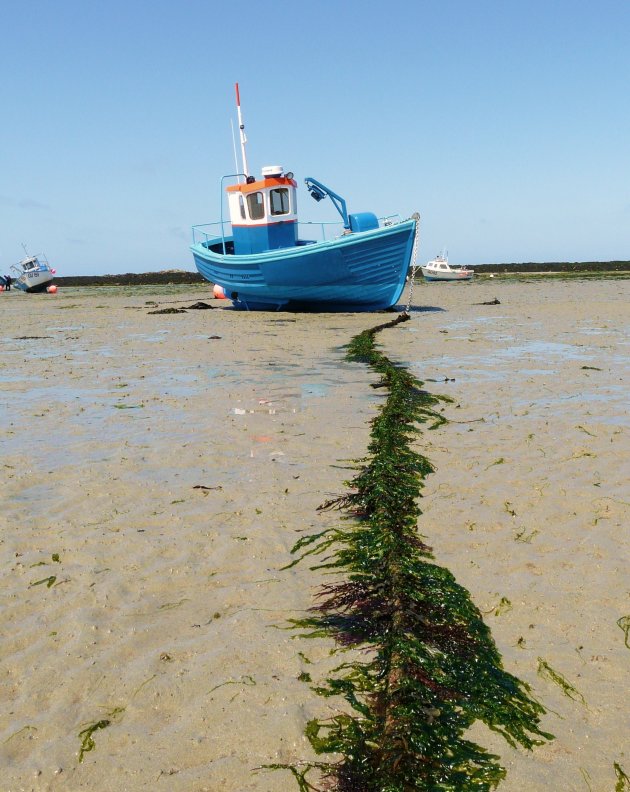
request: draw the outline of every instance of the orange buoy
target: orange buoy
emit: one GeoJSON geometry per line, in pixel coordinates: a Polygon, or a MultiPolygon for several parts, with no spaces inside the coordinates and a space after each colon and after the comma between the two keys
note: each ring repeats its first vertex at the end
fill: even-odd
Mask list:
{"type": "Polygon", "coordinates": [[[53,294],[57,293],[57,286],[54,284],[50,284],[52,285],[47,286],[46,290],[48,294],[53,294]]]}
{"type": "Polygon", "coordinates": [[[213,290],[213,294],[216,300],[217,299],[226,299],[224,288],[217,284],[215,284],[213,290]]]}
{"type": "Polygon", "coordinates": [[[0,285],[0,292],[3,292],[4,290],[4,286],[2,285],[0,285]]]}

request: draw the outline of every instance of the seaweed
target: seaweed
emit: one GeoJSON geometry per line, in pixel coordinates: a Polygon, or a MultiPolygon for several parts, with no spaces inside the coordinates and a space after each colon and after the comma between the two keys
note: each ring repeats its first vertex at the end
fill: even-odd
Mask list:
{"type": "MultiPolygon", "coordinates": [[[[355,477],[345,483],[348,492],[321,505],[322,510],[343,512],[340,524],[300,538],[293,548],[294,559],[286,568],[311,557],[314,566],[334,576],[332,581],[321,586],[306,616],[290,622],[300,635],[333,638],[340,652],[356,650],[312,690],[322,697],[346,700],[346,709],[325,720],[309,720],[305,732],[320,761],[266,765],[267,769],[291,771],[301,792],[332,789],[336,792],[412,792],[416,790],[440,790],[444,792],[488,792],[506,776],[498,757],[468,739],[468,730],[476,720],[503,736],[510,745],[530,748],[554,737],[539,727],[545,709],[530,694],[530,687],[504,670],[501,657],[480,612],[449,570],[435,563],[432,551],[418,532],[419,504],[425,477],[434,470],[429,460],[413,449],[422,425],[432,431],[447,421],[438,408],[451,398],[429,393],[405,367],[393,363],[375,347],[375,334],[409,319],[407,313],[355,336],[348,347],[347,360],[367,363],[378,375],[386,397],[372,421],[367,458],[357,461],[355,477]],[[306,778],[311,772],[319,777],[315,783],[306,778]]],[[[504,597],[496,611],[508,606],[504,597]]]]}
{"type": "Polygon", "coordinates": [[[539,657],[538,660],[538,673],[540,677],[552,681],[562,689],[565,695],[575,701],[579,701],[586,706],[586,702],[582,694],[572,685],[566,679],[563,675],[553,669],[544,659],[539,657]]]}
{"type": "MultiPolygon", "coordinates": [[[[152,676],[142,682],[132,695],[133,699],[140,691],[144,686],[148,684],[154,679],[157,677],[157,674],[153,674],[152,676]]],[[[162,656],[159,658],[162,659],[162,656]]]]}
{"type": "Polygon", "coordinates": [[[176,602],[168,602],[163,604],[158,607],[158,611],[165,611],[174,609],[180,606],[189,601],[189,598],[183,598],[176,602]]]}
{"type": "Polygon", "coordinates": [[[45,583],[47,588],[51,588],[55,583],[57,578],[54,574],[50,576],[31,583],[29,587],[37,586],[45,583]]]}
{"type": "Polygon", "coordinates": [[[95,743],[92,735],[93,735],[95,731],[108,727],[111,723],[111,719],[101,719],[85,728],[84,730],[80,731],[78,735],[81,740],[81,745],[79,753],[79,762],[82,762],[84,754],[91,751],[95,748],[95,743]]]}
{"type": "Polygon", "coordinates": [[[499,616],[512,610],[512,605],[511,601],[507,598],[503,596],[500,600],[498,604],[494,606],[488,611],[485,613],[493,613],[495,616],[499,616]]]}
{"type": "Polygon", "coordinates": [[[626,790],[630,790],[630,779],[621,766],[617,762],[613,762],[613,766],[617,780],[615,786],[615,792],[625,792],[626,790]]]}
{"type": "Polygon", "coordinates": [[[592,792],[592,788],[590,782],[590,776],[587,770],[583,768],[579,768],[583,778],[588,788],[589,792],[592,792]]]}
{"type": "Polygon", "coordinates": [[[11,734],[8,738],[3,741],[3,745],[9,742],[9,741],[23,733],[28,733],[32,731],[37,731],[37,727],[27,724],[15,732],[11,734]]]}
{"type": "Polygon", "coordinates": [[[214,309],[215,306],[213,306],[203,301],[199,301],[186,307],[189,309],[203,310],[206,309],[214,309]]]}
{"type": "Polygon", "coordinates": [[[216,685],[207,692],[208,695],[216,690],[220,688],[228,685],[232,685],[241,684],[247,686],[255,686],[256,682],[254,678],[250,675],[242,675],[239,680],[231,679],[216,685]]]}
{"type": "Polygon", "coordinates": [[[616,623],[619,627],[624,633],[624,642],[626,647],[630,649],[629,639],[630,637],[630,615],[626,615],[618,619],[616,623]]]}
{"type": "Polygon", "coordinates": [[[524,543],[530,543],[536,535],[541,532],[537,529],[533,529],[529,534],[526,534],[526,529],[524,528],[514,535],[514,540],[524,543]]]}
{"type": "Polygon", "coordinates": [[[109,727],[116,716],[124,712],[124,708],[118,707],[108,713],[108,717],[97,721],[89,725],[79,732],[78,736],[81,741],[78,760],[81,764],[83,760],[84,754],[95,749],[95,743],[92,735],[97,731],[109,727]]]}

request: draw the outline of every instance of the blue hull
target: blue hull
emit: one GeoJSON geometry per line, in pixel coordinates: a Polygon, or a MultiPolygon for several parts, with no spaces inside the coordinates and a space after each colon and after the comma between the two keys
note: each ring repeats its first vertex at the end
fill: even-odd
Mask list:
{"type": "Polygon", "coordinates": [[[346,235],[334,240],[314,243],[300,241],[297,246],[247,255],[232,255],[232,237],[225,237],[226,255],[221,239],[195,244],[191,248],[198,271],[207,280],[222,287],[237,308],[253,310],[358,311],[374,311],[388,308],[396,304],[403,290],[412,254],[416,224],[413,219],[398,224],[346,235]]]}

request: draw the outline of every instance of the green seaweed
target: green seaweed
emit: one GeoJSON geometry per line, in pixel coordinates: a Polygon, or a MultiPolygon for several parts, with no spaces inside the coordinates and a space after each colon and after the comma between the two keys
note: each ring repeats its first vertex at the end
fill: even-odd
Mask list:
{"type": "MultiPolygon", "coordinates": [[[[47,565],[49,562],[45,561],[41,560],[43,561],[36,562],[30,565],[30,568],[47,565]]],[[[51,558],[52,562],[60,563],[60,557],[58,553],[52,553],[51,558]]]]}
{"type": "Polygon", "coordinates": [[[588,788],[589,792],[592,792],[592,788],[590,782],[590,776],[587,770],[583,768],[579,768],[585,782],[588,788]]]}
{"type": "Polygon", "coordinates": [[[108,727],[111,723],[111,719],[102,719],[92,724],[91,724],[83,730],[79,732],[78,736],[81,741],[81,745],[79,753],[79,762],[82,762],[84,754],[91,751],[95,748],[95,743],[92,735],[98,730],[108,727]]]}
{"type": "Polygon", "coordinates": [[[630,615],[626,615],[617,620],[616,624],[620,627],[624,633],[624,642],[626,647],[630,649],[630,645],[629,641],[630,637],[630,615]]]}
{"type": "Polygon", "coordinates": [[[51,588],[55,583],[57,578],[54,574],[50,576],[31,583],[29,587],[37,586],[46,583],[47,588],[51,588]]]}
{"type": "Polygon", "coordinates": [[[513,607],[511,602],[508,598],[503,596],[500,600],[498,604],[492,608],[490,612],[494,614],[494,616],[499,616],[510,611],[513,607]]]}
{"type": "Polygon", "coordinates": [[[3,741],[3,745],[7,743],[14,738],[18,736],[24,732],[37,731],[37,727],[27,724],[15,732],[11,734],[8,738],[3,741]]]}
{"type": "Polygon", "coordinates": [[[324,789],[339,792],[412,792],[419,789],[446,792],[488,792],[506,776],[498,758],[467,738],[472,723],[479,720],[504,737],[510,745],[529,749],[553,737],[539,728],[545,709],[531,696],[529,686],[505,671],[488,627],[469,594],[448,570],[434,562],[432,551],[417,531],[423,480],[434,470],[430,462],[413,448],[423,424],[430,432],[447,421],[437,408],[450,398],[425,392],[423,384],[404,367],[393,363],[376,349],[375,334],[410,318],[405,314],[354,337],[348,347],[347,360],[368,364],[381,378],[375,385],[387,394],[372,422],[367,458],[357,461],[355,477],[346,483],[348,492],[321,505],[319,509],[343,511],[340,524],[300,538],[293,548],[294,560],[285,569],[309,557],[317,568],[334,575],[333,581],[321,586],[307,617],[290,621],[302,637],[321,636],[334,639],[340,650],[359,649],[314,688],[320,696],[345,699],[347,708],[328,719],[309,721],[305,732],[316,754],[330,756],[323,761],[267,765],[267,769],[291,771],[301,792],[324,789]],[[316,783],[306,778],[311,771],[320,777],[316,783]]]}
{"type": "Polygon", "coordinates": [[[158,607],[158,611],[165,611],[174,609],[179,607],[185,603],[189,601],[189,598],[183,598],[176,602],[169,602],[165,603],[158,607]]]}
{"type": "Polygon", "coordinates": [[[522,530],[515,534],[514,538],[516,542],[517,541],[524,543],[531,543],[532,539],[540,532],[538,529],[534,529],[528,534],[526,534],[526,530],[524,527],[522,530]]]}
{"type": "Polygon", "coordinates": [[[81,764],[83,760],[84,754],[95,749],[95,743],[92,735],[97,731],[106,728],[111,725],[116,716],[124,712],[124,708],[117,707],[110,712],[106,718],[97,721],[89,725],[84,729],[79,732],[78,736],[81,741],[78,760],[81,764]]]}
{"type": "MultiPolygon", "coordinates": [[[[132,695],[133,699],[140,691],[144,686],[148,684],[154,679],[157,677],[157,674],[153,674],[153,675],[142,682],[132,695]]],[[[163,659],[162,655],[159,659],[163,659]]]]}
{"type": "Polygon", "coordinates": [[[617,780],[615,786],[615,792],[626,792],[626,790],[630,790],[630,779],[621,766],[617,762],[613,762],[613,766],[617,780]]]}
{"type": "Polygon", "coordinates": [[[242,675],[239,680],[228,680],[217,685],[210,689],[207,693],[209,694],[222,687],[229,685],[238,684],[242,684],[248,686],[255,686],[256,682],[254,678],[250,675],[242,675]]]}
{"type": "Polygon", "coordinates": [[[579,701],[585,705],[587,704],[582,694],[572,685],[566,679],[563,675],[553,669],[543,658],[538,657],[538,675],[542,678],[552,681],[562,689],[565,695],[575,701],[579,701]]]}

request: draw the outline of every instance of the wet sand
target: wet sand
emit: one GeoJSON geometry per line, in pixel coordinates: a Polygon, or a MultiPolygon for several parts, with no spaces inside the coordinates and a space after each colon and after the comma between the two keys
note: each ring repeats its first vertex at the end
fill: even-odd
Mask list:
{"type": "MultiPolygon", "coordinates": [[[[342,490],[349,461],[365,455],[371,418],[382,397],[366,367],[345,362],[343,347],[353,335],[388,319],[388,314],[301,315],[233,312],[204,286],[62,288],[57,295],[0,294],[3,340],[0,374],[3,408],[1,545],[2,571],[0,725],[1,790],[111,791],[160,789],[176,792],[275,792],[297,788],[289,773],[252,771],[263,764],[312,758],[303,730],[308,719],[337,711],[340,702],[317,697],[299,675],[318,681],[333,662],[327,641],[299,639],[285,629],[287,620],[304,612],[323,577],[303,564],[285,570],[295,540],[337,518],[315,508],[342,490]],[[191,305],[200,299],[218,307],[179,314],[150,314],[151,309],[191,305]],[[98,723],[93,748],[79,763],[80,732],[98,723]]],[[[404,362],[432,391],[454,398],[444,409],[450,423],[420,436],[418,446],[437,468],[426,482],[419,526],[441,563],[451,569],[485,615],[509,671],[532,684],[534,695],[550,710],[543,724],[557,739],[531,753],[512,749],[484,727],[475,728],[474,737],[500,756],[509,773],[500,790],[613,790],[616,763],[630,775],[629,650],[617,621],[630,614],[629,546],[630,476],[629,408],[630,280],[481,280],[468,284],[415,284],[412,320],[378,336],[389,357],[404,362]],[[544,668],[561,674],[575,689],[570,698],[544,668]]]]}

